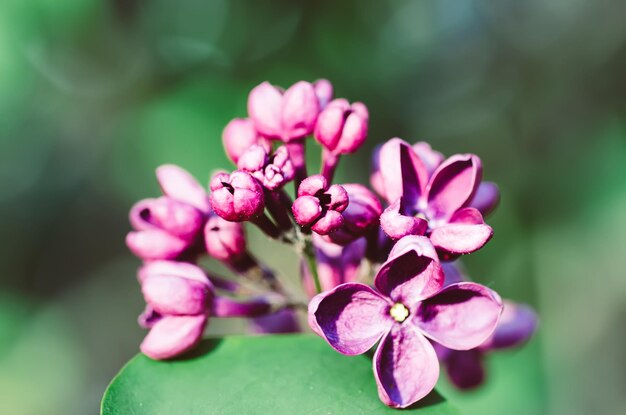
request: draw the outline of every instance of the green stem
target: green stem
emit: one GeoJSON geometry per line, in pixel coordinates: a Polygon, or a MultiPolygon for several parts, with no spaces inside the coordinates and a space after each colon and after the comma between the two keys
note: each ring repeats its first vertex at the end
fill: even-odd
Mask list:
{"type": "Polygon", "coordinates": [[[305,244],[305,248],[303,254],[306,257],[308,266],[314,281],[315,287],[318,294],[322,292],[322,289],[317,270],[314,249],[312,245],[308,239],[305,244]]]}

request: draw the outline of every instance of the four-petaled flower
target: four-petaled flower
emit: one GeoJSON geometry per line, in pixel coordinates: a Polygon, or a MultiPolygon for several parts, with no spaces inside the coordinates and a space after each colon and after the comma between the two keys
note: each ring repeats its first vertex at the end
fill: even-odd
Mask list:
{"type": "MultiPolygon", "coordinates": [[[[408,235],[428,235],[433,243],[444,259],[473,252],[481,248],[491,237],[493,233],[492,228],[485,224],[481,212],[470,205],[481,183],[482,171],[481,161],[477,156],[470,154],[457,154],[440,163],[430,175],[428,166],[417,154],[414,148],[402,140],[395,138],[384,144],[381,148],[379,154],[380,183],[384,196],[390,204],[381,216],[381,227],[393,240],[408,235]]],[[[435,166],[437,161],[433,159],[435,166]]]]}
{"type": "Polygon", "coordinates": [[[495,328],[502,310],[502,303],[499,296],[490,289],[476,283],[462,282],[444,287],[444,275],[434,247],[428,238],[421,236],[407,236],[398,241],[375,277],[375,290],[361,283],[346,283],[314,297],[309,304],[309,326],[335,349],[345,355],[355,355],[364,353],[380,341],[373,360],[373,369],[381,400],[389,406],[403,408],[416,402],[428,394],[434,387],[439,376],[439,365],[435,351],[428,338],[454,350],[467,350],[477,347],[489,337],[495,328]]]}

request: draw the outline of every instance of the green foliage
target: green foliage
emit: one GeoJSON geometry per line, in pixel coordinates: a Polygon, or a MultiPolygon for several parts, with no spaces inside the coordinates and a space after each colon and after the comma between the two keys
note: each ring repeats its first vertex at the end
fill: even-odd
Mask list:
{"type": "MultiPolygon", "coordinates": [[[[248,337],[238,336],[205,340],[192,355],[173,361],[154,361],[140,354],[129,362],[113,381],[104,396],[102,406],[102,415],[140,414],[239,414],[338,414],[393,413],[397,410],[386,407],[378,398],[369,356],[345,357],[334,351],[320,339],[310,335],[280,335],[263,337],[248,337]]],[[[408,411],[428,415],[459,414],[441,395],[435,391],[408,411]]]]}

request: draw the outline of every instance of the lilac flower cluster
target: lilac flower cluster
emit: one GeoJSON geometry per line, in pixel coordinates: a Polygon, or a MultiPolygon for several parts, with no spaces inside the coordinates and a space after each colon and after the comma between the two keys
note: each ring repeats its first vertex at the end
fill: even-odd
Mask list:
{"type": "Polygon", "coordinates": [[[459,154],[446,158],[423,141],[412,145],[396,137],[375,149],[370,183],[375,192],[360,184],[332,182],[342,155],[356,152],[367,139],[370,112],[363,103],[333,98],[333,87],[326,79],[310,83],[302,81],[284,90],[265,82],[251,90],[248,100],[248,118],[233,119],[222,132],[225,151],[237,169],[213,174],[207,190],[182,168],[166,164],[156,169],[163,196],[138,202],[129,212],[133,231],[127,235],[127,247],[144,262],[137,274],[147,306],[138,322],[149,330],[140,350],[153,359],[168,359],[190,350],[199,342],[211,317],[249,317],[255,332],[298,332],[297,308],[308,310],[308,325],[333,348],[344,355],[363,354],[378,344],[372,360],[380,400],[389,406],[403,408],[420,400],[435,387],[442,363],[453,383],[461,388],[475,387],[483,381],[482,359],[487,352],[520,344],[533,334],[537,319],[530,307],[502,301],[495,291],[470,281],[459,272],[457,257],[480,250],[494,234],[484,219],[499,203],[499,191],[495,184],[482,181],[482,163],[475,154],[459,154]],[[270,238],[293,247],[300,258],[300,276],[304,296],[287,289],[284,279],[247,250],[244,222],[255,225],[270,238]],[[322,146],[320,174],[309,174],[304,145],[310,135],[322,146]],[[202,268],[201,259],[207,256],[221,262],[233,272],[230,278],[215,275],[202,268]],[[285,186],[293,181],[293,193],[285,186]]]}

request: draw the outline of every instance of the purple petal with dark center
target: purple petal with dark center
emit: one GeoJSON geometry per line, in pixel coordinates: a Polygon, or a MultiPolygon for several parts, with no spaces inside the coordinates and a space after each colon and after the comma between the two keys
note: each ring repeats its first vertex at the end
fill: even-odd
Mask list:
{"type": "Polygon", "coordinates": [[[374,356],[373,367],[380,399],[388,406],[399,408],[406,408],[424,397],[433,390],[439,376],[439,363],[433,347],[425,337],[409,324],[394,324],[393,328],[381,341],[374,356]]]}
{"type": "Polygon", "coordinates": [[[462,155],[456,155],[449,158],[434,172],[426,188],[426,192],[428,203],[428,210],[427,214],[430,218],[437,219],[445,219],[449,218],[459,209],[468,204],[471,200],[481,180],[482,174],[482,168],[480,159],[476,156],[471,154],[466,154],[462,155]]]}
{"type": "Polygon", "coordinates": [[[332,290],[322,293],[313,298],[309,304],[309,324],[314,331],[326,339],[331,346],[342,354],[349,355],[361,354],[370,349],[393,324],[393,320],[387,311],[391,304],[379,294],[366,285],[357,283],[347,283],[338,286],[332,290]]]}
{"type": "Polygon", "coordinates": [[[385,233],[391,238],[396,240],[408,235],[424,235],[428,228],[428,222],[422,218],[411,215],[406,215],[402,213],[402,208],[403,198],[400,198],[393,203],[384,210],[380,217],[380,224],[385,233]]]}
{"type": "Polygon", "coordinates": [[[440,290],[444,281],[444,275],[437,259],[436,253],[427,237],[420,236],[408,236],[401,239],[392,250],[387,261],[382,265],[375,278],[375,285],[379,292],[390,297],[394,301],[399,302],[410,308],[417,302],[429,297],[440,290]]]}
{"type": "Polygon", "coordinates": [[[379,155],[379,167],[384,187],[384,195],[389,203],[392,203],[401,197],[404,197],[406,203],[413,205],[417,204],[418,199],[424,192],[424,188],[428,179],[428,174],[426,169],[422,162],[408,143],[398,138],[394,138],[385,143],[381,148],[379,155]]]}
{"type": "Polygon", "coordinates": [[[479,346],[492,334],[498,322],[502,309],[502,302],[498,294],[488,288],[481,285],[469,282],[462,282],[448,286],[433,296],[421,302],[412,321],[425,335],[446,347],[456,350],[468,350],[479,346]]]}

